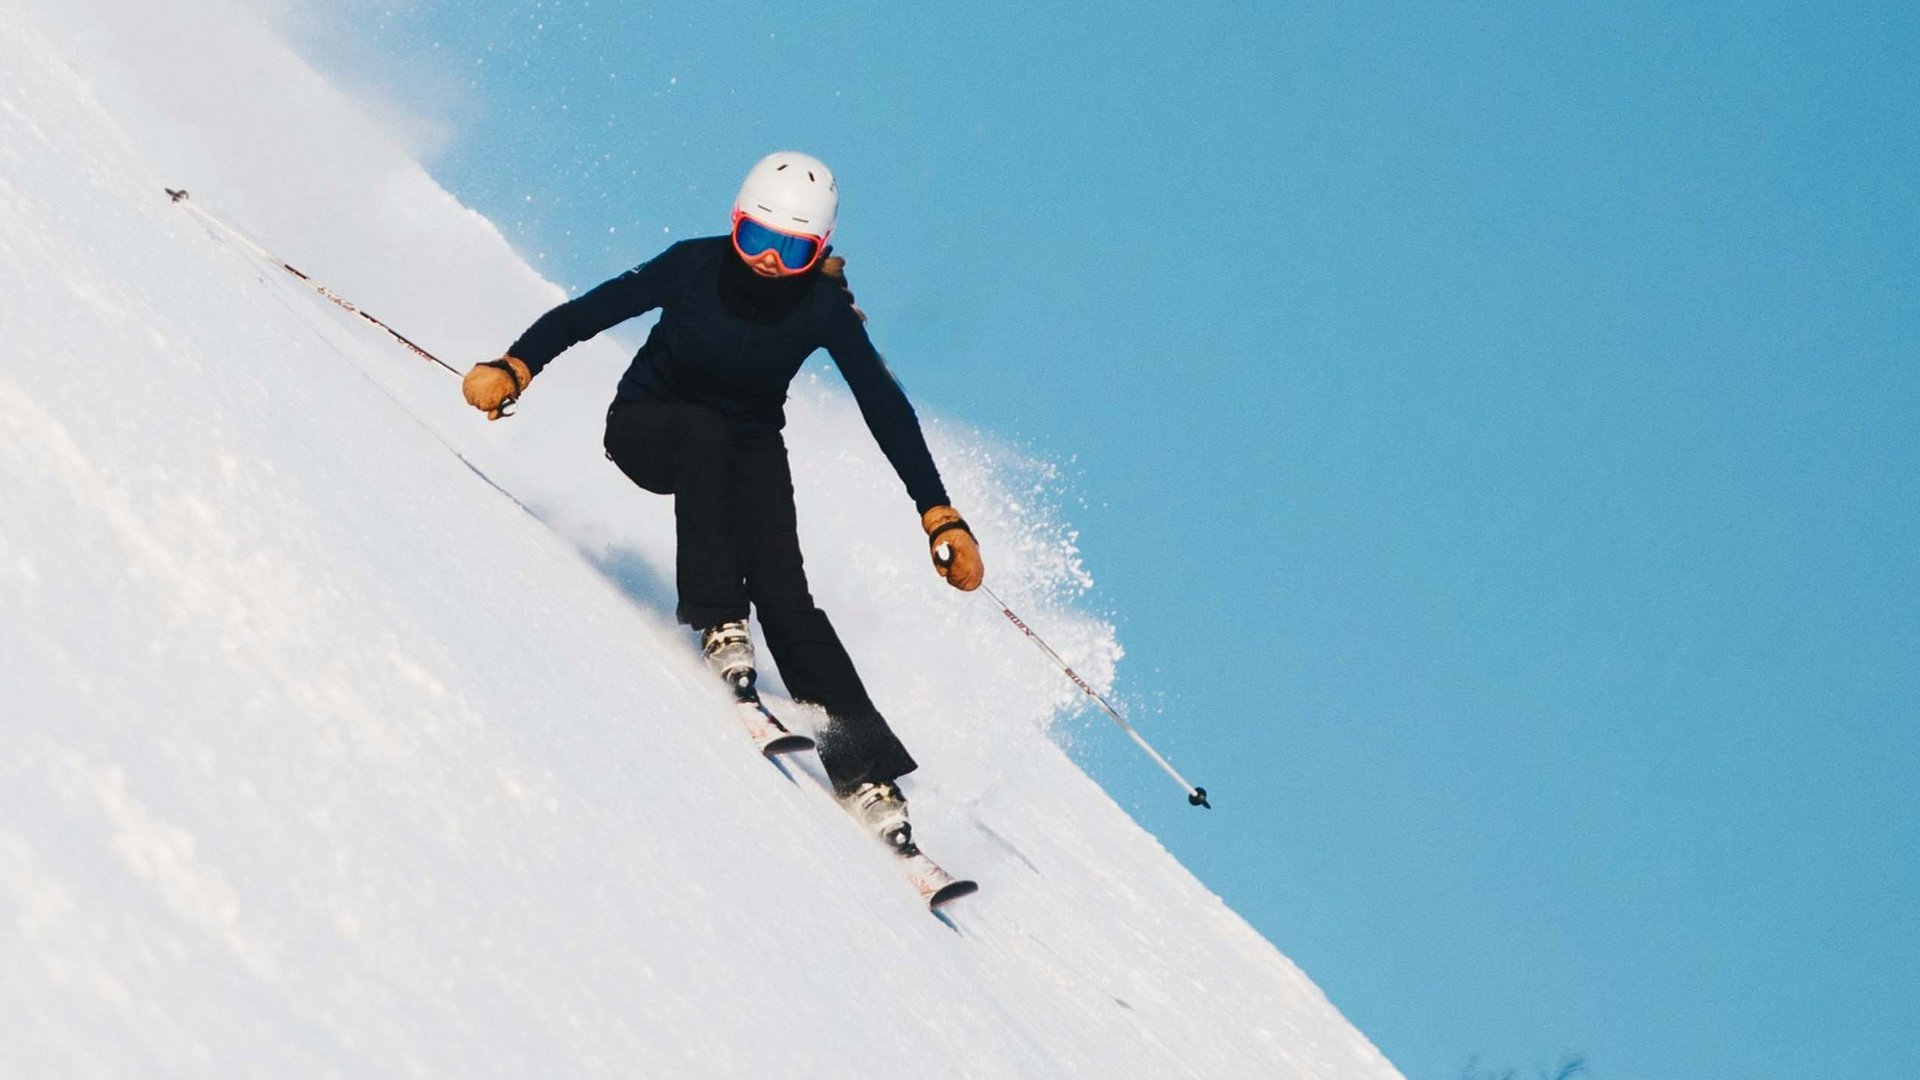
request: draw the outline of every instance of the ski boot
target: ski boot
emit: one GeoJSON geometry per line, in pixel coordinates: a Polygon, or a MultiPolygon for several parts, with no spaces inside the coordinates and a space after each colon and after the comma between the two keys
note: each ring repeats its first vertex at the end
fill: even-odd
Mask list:
{"type": "Polygon", "coordinates": [[[910,883],[933,910],[979,890],[978,884],[971,880],[956,878],[923,853],[912,839],[906,801],[893,781],[863,782],[849,791],[836,793],[839,801],[861,824],[880,839],[898,859],[910,883]]]}
{"type": "Polygon", "coordinates": [[[754,651],[745,619],[720,624],[701,632],[702,652],[710,667],[729,686],[738,716],[749,737],[762,754],[771,759],[780,755],[814,749],[814,742],[810,737],[792,731],[770,711],[760,698],[755,685],[754,651]]]}
{"type": "Polygon", "coordinates": [[[916,854],[917,850],[912,840],[906,801],[897,784],[891,781],[864,782],[839,796],[842,805],[864,826],[897,853],[903,855],[916,854]]]}
{"type": "Polygon", "coordinates": [[[756,677],[754,652],[746,620],[737,620],[722,623],[701,632],[701,646],[703,654],[712,670],[721,677],[738,696],[744,698],[752,694],[756,677]]]}

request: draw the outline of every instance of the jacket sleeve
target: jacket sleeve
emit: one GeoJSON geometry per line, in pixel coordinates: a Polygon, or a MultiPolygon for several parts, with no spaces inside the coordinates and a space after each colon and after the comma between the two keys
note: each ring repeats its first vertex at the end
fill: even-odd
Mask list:
{"type": "Polygon", "coordinates": [[[851,303],[836,286],[826,324],[823,343],[851,389],[869,429],[908,490],[921,513],[950,501],[914,410],[901,387],[875,349],[851,303]]]}
{"type": "Polygon", "coordinates": [[[510,347],[509,355],[521,359],[535,375],[564,350],[628,319],[663,305],[678,274],[679,245],[675,245],[651,260],[571,300],[558,305],[537,319],[510,347]]]}

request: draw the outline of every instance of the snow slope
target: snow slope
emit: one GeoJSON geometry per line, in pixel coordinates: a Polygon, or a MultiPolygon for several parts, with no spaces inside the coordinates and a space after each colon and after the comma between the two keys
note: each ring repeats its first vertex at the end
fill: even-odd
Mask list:
{"type": "MultiPolygon", "coordinates": [[[[869,1065],[919,1076],[1394,1076],[1394,1070],[1294,966],[1188,875],[1049,742],[1046,726],[1072,700],[1069,688],[984,606],[950,592],[927,571],[912,508],[831,379],[800,389],[791,435],[813,581],[922,768],[908,787],[928,847],[986,887],[945,922],[930,917],[807,775],[791,784],[751,752],[669,614],[670,515],[600,458],[598,421],[627,350],[608,340],[579,347],[541,377],[516,421],[487,425],[460,402],[454,380],[208,230],[161,194],[173,183],[460,366],[491,354],[561,295],[245,9],[213,0],[155,4],[0,3],[0,604],[0,1075],[836,1075],[869,1065]]],[[[932,433],[955,497],[986,536],[993,580],[1099,683],[1120,654],[1109,627],[1071,607],[1083,579],[1065,526],[1036,505],[1045,470],[954,424],[932,433]]]]}

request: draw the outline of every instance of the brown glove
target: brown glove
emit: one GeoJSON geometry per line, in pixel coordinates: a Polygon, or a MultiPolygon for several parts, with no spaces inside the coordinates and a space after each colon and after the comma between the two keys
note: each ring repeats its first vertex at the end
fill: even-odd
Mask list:
{"type": "Polygon", "coordinates": [[[965,591],[977,589],[983,583],[984,569],[977,542],[959,513],[952,506],[940,506],[927,511],[922,518],[923,527],[928,535],[930,548],[936,569],[953,587],[965,591]]]}
{"type": "Polygon", "coordinates": [[[532,378],[532,373],[524,362],[512,356],[505,356],[498,360],[483,362],[474,366],[463,379],[462,389],[467,402],[486,413],[489,421],[512,415],[505,407],[515,402],[532,378]]]}

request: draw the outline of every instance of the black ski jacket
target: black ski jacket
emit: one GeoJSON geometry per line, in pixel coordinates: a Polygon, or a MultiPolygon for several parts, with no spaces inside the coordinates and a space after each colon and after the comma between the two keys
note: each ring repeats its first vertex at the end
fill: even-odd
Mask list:
{"type": "Polygon", "coordinates": [[[797,277],[770,279],[755,274],[735,253],[727,236],[681,241],[646,263],[544,313],[508,350],[536,373],[568,347],[656,307],[662,315],[619,383],[615,399],[695,403],[715,409],[731,422],[736,433],[785,427],[784,407],[791,381],[814,350],[825,346],[851,389],[867,425],[922,512],[949,501],[912,406],[869,339],[846,291],[817,270],[797,277]]]}

